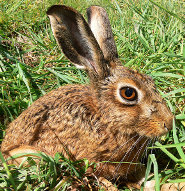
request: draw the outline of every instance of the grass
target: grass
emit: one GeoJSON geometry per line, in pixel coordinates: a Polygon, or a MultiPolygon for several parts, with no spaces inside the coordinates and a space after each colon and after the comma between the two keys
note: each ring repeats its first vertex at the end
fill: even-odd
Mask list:
{"type": "MultiPolygon", "coordinates": [[[[151,170],[155,173],[153,178],[156,179],[156,190],[159,190],[159,186],[167,182],[182,182],[185,178],[185,156],[183,150],[185,146],[185,68],[185,26],[184,11],[185,3],[181,0],[171,1],[173,0],[127,0],[123,1],[119,0],[108,1],[68,0],[61,1],[57,0],[47,0],[41,1],[31,0],[14,0],[6,1],[0,0],[0,138],[2,141],[7,125],[34,101],[51,90],[63,85],[71,83],[87,83],[88,80],[85,72],[75,68],[64,56],[58,48],[54,39],[46,13],[47,8],[54,4],[65,4],[73,7],[85,15],[85,11],[88,6],[95,4],[103,6],[108,12],[119,53],[120,59],[125,66],[136,69],[153,77],[158,88],[162,95],[166,100],[176,119],[174,123],[173,130],[166,136],[161,138],[161,143],[156,142],[152,148],[148,148],[149,151],[155,148],[155,154],[149,155],[146,177],[151,170]]],[[[44,154],[40,154],[41,160],[38,166],[30,157],[28,160],[30,167],[18,166],[8,166],[1,155],[2,164],[0,167],[0,189],[7,190],[64,190],[68,187],[75,186],[82,190],[98,189],[98,185],[93,177],[87,177],[86,169],[90,164],[85,160],[76,163],[66,159],[57,153],[54,159],[44,154]]],[[[119,187],[120,190],[128,190],[128,188],[119,187]]]]}

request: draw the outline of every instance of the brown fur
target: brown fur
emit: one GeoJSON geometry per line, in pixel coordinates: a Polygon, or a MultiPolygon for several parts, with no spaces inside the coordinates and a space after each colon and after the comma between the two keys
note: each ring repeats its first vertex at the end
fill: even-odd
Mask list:
{"type": "Polygon", "coordinates": [[[5,156],[11,156],[16,153],[42,151],[52,156],[57,152],[62,152],[66,157],[70,157],[74,160],[86,158],[91,162],[98,162],[96,175],[111,179],[120,176],[126,182],[137,182],[144,175],[144,171],[134,164],[122,163],[118,164],[114,163],[98,163],[102,161],[125,162],[137,163],[141,157],[149,140],[161,136],[171,129],[173,116],[156,89],[154,83],[150,77],[131,70],[121,65],[117,57],[117,52],[106,12],[103,8],[95,6],[91,7],[88,11],[90,22],[99,22],[105,24],[97,32],[92,27],[92,32],[89,26],[80,14],[75,10],[71,8],[63,6],[52,6],[47,13],[49,15],[53,32],[58,43],[68,58],[78,66],[82,66],[87,70],[90,80],[90,85],[68,85],[57,89],[40,98],[36,101],[15,120],[12,122],[6,132],[1,149],[5,156]],[[134,87],[138,92],[138,99],[132,105],[130,102],[122,100],[119,95],[119,88],[123,86],[134,87]],[[96,39],[94,38],[103,30],[103,35],[96,39]],[[109,51],[112,56],[106,56],[109,51]],[[92,14],[97,14],[95,18],[92,14]],[[106,39],[106,33],[109,34],[106,39]],[[94,18],[97,20],[90,21],[94,18]],[[102,45],[105,41],[106,45],[102,45]]]}

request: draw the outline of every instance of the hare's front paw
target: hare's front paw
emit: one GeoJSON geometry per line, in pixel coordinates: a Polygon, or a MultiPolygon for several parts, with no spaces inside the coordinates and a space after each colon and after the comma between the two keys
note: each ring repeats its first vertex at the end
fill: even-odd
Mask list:
{"type": "MultiPolygon", "coordinates": [[[[183,183],[166,183],[161,186],[160,191],[179,191],[177,190],[185,191],[185,182],[181,182],[183,183]]],[[[150,180],[152,181],[147,181],[143,190],[144,191],[155,191],[155,180],[150,180]]]]}
{"type": "Polygon", "coordinates": [[[155,180],[150,180],[152,181],[147,181],[145,187],[144,187],[143,191],[155,191],[155,180]]]}
{"type": "Polygon", "coordinates": [[[109,181],[103,177],[101,177],[97,180],[99,180],[99,184],[102,186],[105,191],[118,191],[118,189],[109,181]]]}
{"type": "Polygon", "coordinates": [[[162,185],[161,187],[161,191],[167,191],[165,190],[172,191],[179,191],[177,190],[185,191],[185,182],[180,182],[182,183],[167,183],[162,185]]]}

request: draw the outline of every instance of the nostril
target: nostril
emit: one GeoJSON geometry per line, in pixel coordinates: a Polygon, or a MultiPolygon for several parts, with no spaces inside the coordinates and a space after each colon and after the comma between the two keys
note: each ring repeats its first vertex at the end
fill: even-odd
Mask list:
{"type": "Polygon", "coordinates": [[[164,122],[164,127],[168,132],[169,130],[164,122]]]}

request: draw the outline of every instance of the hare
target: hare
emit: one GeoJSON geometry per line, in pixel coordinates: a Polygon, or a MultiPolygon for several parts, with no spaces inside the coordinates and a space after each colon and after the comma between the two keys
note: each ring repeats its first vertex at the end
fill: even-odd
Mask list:
{"type": "MultiPolygon", "coordinates": [[[[91,162],[97,162],[97,167],[95,173],[98,177],[103,177],[109,180],[119,177],[126,183],[137,183],[144,175],[144,170],[137,165],[148,143],[155,138],[165,134],[172,128],[172,124],[173,116],[166,104],[156,89],[153,80],[148,76],[124,67],[118,58],[118,55],[107,13],[102,7],[96,6],[92,6],[87,9],[88,23],[85,20],[82,15],[71,7],[60,5],[54,5],[47,11],[51,24],[52,30],[58,44],[68,59],[78,67],[86,70],[90,81],[89,85],[67,85],[54,90],[40,98],[36,101],[15,120],[10,124],[5,137],[2,143],[1,150],[6,158],[15,154],[22,153],[44,152],[50,156],[54,156],[56,152],[61,152],[67,157],[71,157],[75,160],[86,158],[91,162]],[[111,161],[109,162],[102,162],[100,161],[111,161]]],[[[20,162],[18,158],[15,162],[20,162]]]]}

